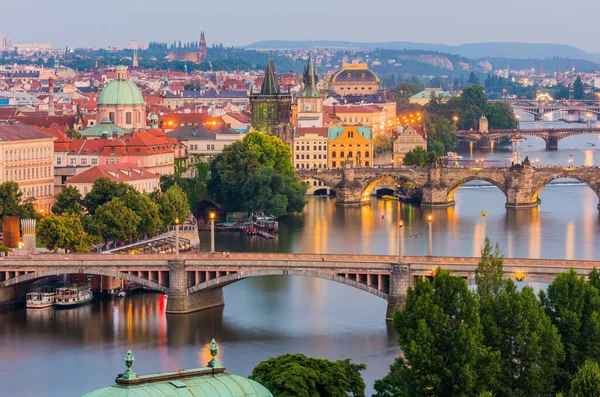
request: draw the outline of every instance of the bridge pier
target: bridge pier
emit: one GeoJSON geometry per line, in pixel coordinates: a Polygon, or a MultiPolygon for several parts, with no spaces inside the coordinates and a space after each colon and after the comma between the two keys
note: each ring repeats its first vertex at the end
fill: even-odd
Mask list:
{"type": "Polygon", "coordinates": [[[536,176],[534,168],[515,168],[510,170],[509,178],[508,176],[507,181],[506,194],[507,200],[505,206],[506,208],[521,209],[528,209],[537,207],[542,202],[538,199],[534,200],[534,196],[536,188],[536,176]]]}
{"type": "Polygon", "coordinates": [[[493,140],[483,138],[477,142],[477,146],[479,150],[488,151],[492,150],[493,148],[493,140]]]}
{"type": "Polygon", "coordinates": [[[355,180],[355,170],[352,168],[344,168],[343,170],[342,181],[334,187],[336,194],[335,206],[359,206],[369,202],[369,200],[365,200],[362,195],[364,188],[361,183],[355,180]]]}
{"type": "Polygon", "coordinates": [[[403,264],[395,263],[391,265],[391,269],[389,281],[389,287],[388,302],[386,314],[386,320],[390,322],[393,318],[393,314],[396,309],[401,309],[404,305],[406,301],[408,288],[412,285],[411,272],[409,264],[403,264]]]}
{"type": "Polygon", "coordinates": [[[546,150],[549,151],[554,151],[558,150],[558,138],[555,136],[550,135],[546,141],[546,150]]]}
{"type": "Polygon", "coordinates": [[[449,207],[455,204],[454,200],[448,200],[448,186],[444,182],[441,174],[443,169],[439,168],[430,168],[428,172],[428,181],[422,189],[422,199],[421,206],[428,207],[449,207]]]}
{"type": "Polygon", "coordinates": [[[169,263],[169,288],[166,312],[168,314],[184,314],[219,306],[224,305],[222,288],[215,288],[196,292],[192,294],[188,293],[187,273],[185,269],[185,260],[171,260],[169,263]]]}

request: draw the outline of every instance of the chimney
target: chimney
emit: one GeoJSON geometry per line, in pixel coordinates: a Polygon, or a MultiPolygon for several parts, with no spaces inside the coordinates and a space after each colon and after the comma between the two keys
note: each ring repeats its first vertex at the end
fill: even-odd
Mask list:
{"type": "Polygon", "coordinates": [[[55,115],[54,102],[54,81],[52,77],[50,77],[48,81],[49,83],[49,88],[48,109],[48,116],[53,116],[55,115]]]}

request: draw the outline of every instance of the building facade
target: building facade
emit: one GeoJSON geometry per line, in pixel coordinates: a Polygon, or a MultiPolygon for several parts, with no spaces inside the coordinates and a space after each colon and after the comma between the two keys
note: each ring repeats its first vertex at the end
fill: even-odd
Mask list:
{"type": "Polygon", "coordinates": [[[112,164],[108,165],[101,165],[93,167],[73,177],[66,180],[66,185],[70,185],[78,189],[82,196],[86,195],[90,192],[95,181],[100,178],[107,178],[115,182],[123,182],[133,187],[139,192],[143,192],[150,193],[160,188],[160,175],[148,171],[141,167],[137,167],[126,164],[112,164]]]}
{"type": "Polygon", "coordinates": [[[297,170],[314,169],[327,169],[327,163],[328,131],[328,127],[311,127],[307,128],[295,128],[294,137],[292,148],[292,153],[293,165],[297,170]]]}
{"type": "Polygon", "coordinates": [[[427,141],[423,126],[406,125],[406,126],[399,128],[399,130],[396,138],[393,142],[393,164],[398,166],[402,164],[407,153],[417,147],[420,147],[427,151],[427,141]]]}
{"type": "Polygon", "coordinates": [[[328,149],[327,159],[329,168],[342,168],[346,162],[351,167],[369,167],[373,165],[373,133],[370,127],[345,126],[341,127],[328,127],[328,149]]]}
{"type": "Polygon", "coordinates": [[[343,64],[342,69],[338,71],[332,76],[330,84],[331,89],[338,95],[343,96],[361,96],[374,94],[381,89],[381,83],[379,78],[374,72],[369,69],[367,64],[343,64]]]}
{"type": "Polygon", "coordinates": [[[304,86],[303,91],[297,96],[297,103],[296,124],[298,128],[319,127],[323,127],[323,97],[317,89],[318,77],[315,69],[312,54],[310,50],[308,58],[308,63],[305,67],[303,77],[304,86]]]}
{"type": "Polygon", "coordinates": [[[32,200],[37,211],[44,213],[49,213],[54,203],[54,137],[39,131],[29,126],[13,121],[0,121],[0,183],[11,181],[17,183],[23,195],[22,200],[32,200]]]}
{"type": "Polygon", "coordinates": [[[102,120],[107,119],[120,128],[131,130],[134,129],[141,129],[146,127],[146,105],[140,90],[136,85],[127,78],[127,68],[122,65],[116,66],[116,78],[107,84],[102,91],[97,106],[98,110],[97,115],[97,123],[100,124],[102,120]]]}

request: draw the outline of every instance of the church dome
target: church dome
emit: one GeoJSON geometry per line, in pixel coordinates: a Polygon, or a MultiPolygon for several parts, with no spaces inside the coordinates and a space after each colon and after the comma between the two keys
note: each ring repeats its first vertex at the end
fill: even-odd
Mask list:
{"type": "Polygon", "coordinates": [[[102,91],[98,104],[98,106],[146,106],[140,89],[126,77],[126,67],[120,64],[116,69],[117,77],[106,85],[102,91]]]}
{"type": "Polygon", "coordinates": [[[344,64],[342,69],[335,73],[332,78],[332,82],[339,83],[344,83],[379,82],[378,76],[372,71],[368,68],[366,64],[348,65],[349,64],[344,64]]]}

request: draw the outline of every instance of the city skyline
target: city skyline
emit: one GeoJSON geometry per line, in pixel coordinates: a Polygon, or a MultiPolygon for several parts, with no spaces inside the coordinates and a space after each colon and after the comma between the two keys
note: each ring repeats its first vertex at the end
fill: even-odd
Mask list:
{"type": "MultiPolygon", "coordinates": [[[[544,6],[508,0],[503,4],[502,12],[497,12],[500,7],[482,7],[476,0],[460,0],[450,4],[441,0],[432,0],[427,8],[419,4],[405,4],[400,7],[391,0],[380,1],[378,9],[366,9],[362,3],[349,3],[347,8],[336,4],[306,0],[302,8],[282,11],[274,0],[260,0],[249,5],[237,1],[229,8],[202,9],[190,0],[175,0],[165,9],[164,5],[156,0],[121,2],[114,0],[105,0],[102,7],[86,6],[74,0],[64,0],[47,10],[41,0],[30,0],[26,26],[21,18],[11,18],[3,21],[2,33],[7,34],[14,43],[51,43],[53,47],[127,46],[130,39],[137,39],[141,44],[153,41],[165,42],[197,40],[202,30],[206,32],[209,45],[222,43],[227,46],[241,46],[264,40],[343,40],[361,42],[400,41],[456,45],[478,42],[516,42],[566,44],[594,53],[600,53],[600,48],[586,23],[569,24],[569,29],[559,29],[561,20],[572,21],[580,17],[580,7],[555,7],[545,2],[544,6]]],[[[23,13],[21,3],[3,4],[3,11],[8,15],[19,15],[23,13]]],[[[600,3],[585,5],[589,15],[600,11],[600,3]]]]}

